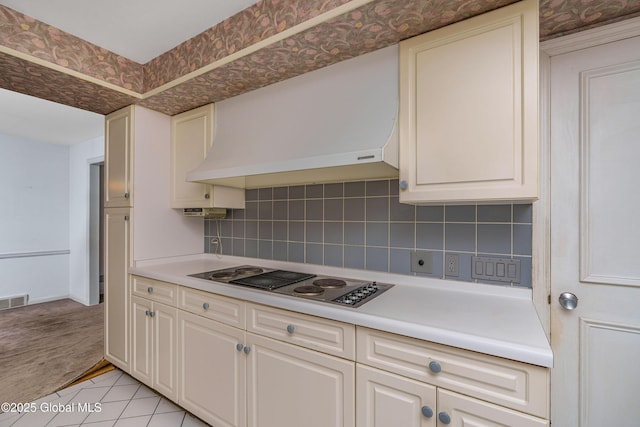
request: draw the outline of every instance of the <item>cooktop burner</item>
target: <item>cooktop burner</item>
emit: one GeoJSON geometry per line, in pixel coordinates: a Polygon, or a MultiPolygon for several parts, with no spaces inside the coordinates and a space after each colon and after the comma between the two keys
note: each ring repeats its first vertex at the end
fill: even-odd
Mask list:
{"type": "Polygon", "coordinates": [[[324,289],[318,286],[312,285],[305,285],[303,286],[299,286],[294,289],[295,294],[306,295],[321,295],[324,291],[324,289]]]}
{"type": "Polygon", "coordinates": [[[212,272],[209,277],[212,279],[230,279],[238,276],[240,274],[239,273],[232,271],[222,271],[220,272],[212,272]]]}
{"type": "Polygon", "coordinates": [[[283,270],[275,270],[249,265],[244,265],[189,275],[198,278],[230,284],[244,286],[285,295],[355,308],[374,298],[394,286],[381,283],[334,277],[318,277],[314,274],[283,270]]]}
{"type": "Polygon", "coordinates": [[[346,286],[346,282],[345,281],[341,279],[331,278],[324,278],[322,279],[318,279],[313,281],[313,284],[322,288],[329,288],[327,289],[340,288],[346,286]]]}

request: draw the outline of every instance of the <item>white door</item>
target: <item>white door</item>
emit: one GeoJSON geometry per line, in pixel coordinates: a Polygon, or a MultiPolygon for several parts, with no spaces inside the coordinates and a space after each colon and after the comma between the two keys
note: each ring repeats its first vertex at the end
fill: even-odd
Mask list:
{"type": "Polygon", "coordinates": [[[571,427],[640,426],[640,253],[640,227],[637,222],[640,217],[640,38],[638,37],[551,57],[551,339],[555,357],[551,380],[552,407],[551,420],[554,426],[571,427]],[[577,296],[577,306],[573,311],[562,307],[558,298],[566,292],[577,296]]]}

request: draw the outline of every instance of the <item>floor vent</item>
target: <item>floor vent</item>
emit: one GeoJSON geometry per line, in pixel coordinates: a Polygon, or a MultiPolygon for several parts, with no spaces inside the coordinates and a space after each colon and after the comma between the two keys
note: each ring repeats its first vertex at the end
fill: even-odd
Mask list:
{"type": "Polygon", "coordinates": [[[28,299],[28,295],[24,294],[26,295],[15,296],[0,298],[0,310],[8,309],[27,305],[28,299]]]}

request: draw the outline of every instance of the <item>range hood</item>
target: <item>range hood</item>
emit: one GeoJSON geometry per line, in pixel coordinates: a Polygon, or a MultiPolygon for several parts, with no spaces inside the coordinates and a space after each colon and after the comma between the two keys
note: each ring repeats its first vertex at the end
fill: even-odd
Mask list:
{"type": "Polygon", "coordinates": [[[216,103],[213,144],[207,156],[198,168],[187,174],[187,180],[241,188],[246,188],[398,177],[398,144],[396,127],[398,104],[398,58],[397,45],[386,48],[216,103]]]}

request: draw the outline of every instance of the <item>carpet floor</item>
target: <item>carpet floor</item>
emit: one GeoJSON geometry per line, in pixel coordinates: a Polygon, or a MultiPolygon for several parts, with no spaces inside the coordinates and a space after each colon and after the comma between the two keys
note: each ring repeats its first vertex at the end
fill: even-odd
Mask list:
{"type": "Polygon", "coordinates": [[[50,394],[71,383],[102,360],[104,353],[104,313],[103,304],[85,306],[69,299],[64,299],[0,311],[0,402],[30,402],[50,394]]]}

